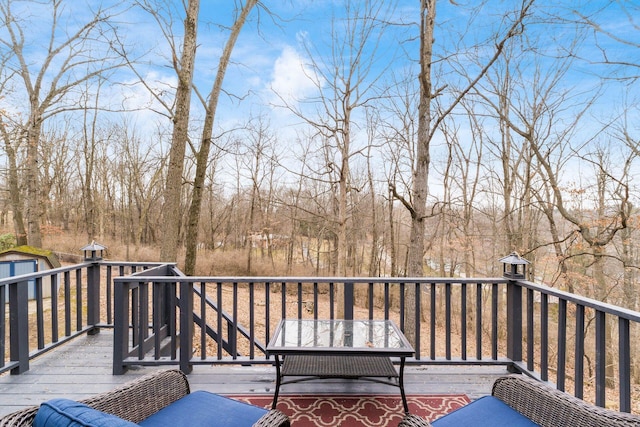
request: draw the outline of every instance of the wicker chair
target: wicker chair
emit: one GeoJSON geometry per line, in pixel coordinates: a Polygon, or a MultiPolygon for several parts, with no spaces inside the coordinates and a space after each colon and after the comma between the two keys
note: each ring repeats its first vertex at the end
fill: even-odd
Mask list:
{"type": "MultiPolygon", "coordinates": [[[[123,385],[113,390],[79,401],[100,411],[115,415],[134,423],[138,423],[158,411],[190,393],[189,383],[185,375],[180,370],[162,370],[139,378],[123,385]]],[[[31,426],[40,406],[35,406],[12,413],[0,418],[0,427],[14,427],[31,426]]],[[[253,427],[289,427],[290,423],[288,417],[278,410],[269,410],[253,427]]]]}
{"type": "MultiPolygon", "coordinates": [[[[561,391],[522,375],[510,375],[496,379],[491,394],[496,397],[529,419],[543,427],[604,427],[640,427],[640,416],[610,410],[592,405],[561,391]]],[[[400,423],[398,427],[424,427],[431,426],[428,422],[412,414],[407,414],[400,423]]]]}

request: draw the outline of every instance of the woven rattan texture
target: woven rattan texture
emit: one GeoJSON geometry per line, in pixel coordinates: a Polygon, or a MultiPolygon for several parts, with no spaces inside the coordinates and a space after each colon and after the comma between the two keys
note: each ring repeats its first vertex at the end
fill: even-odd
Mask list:
{"type": "Polygon", "coordinates": [[[428,427],[431,425],[427,421],[413,414],[407,414],[398,425],[398,427],[428,427]]]}
{"type": "MultiPolygon", "coordinates": [[[[97,395],[80,401],[100,411],[112,414],[135,423],[139,422],[191,392],[186,376],[180,370],[163,370],[143,376],[111,391],[97,395]]],[[[5,415],[0,421],[0,427],[15,427],[32,426],[38,406],[5,415]]],[[[287,416],[277,410],[272,410],[263,416],[254,426],[261,427],[289,427],[289,421],[287,416]]],[[[210,410],[212,408],[202,408],[210,410]]]]}
{"type": "MultiPolygon", "coordinates": [[[[543,427],[640,427],[640,416],[610,410],[592,405],[561,391],[522,375],[510,375],[498,379],[494,382],[492,394],[523,415],[543,427]]],[[[407,414],[400,423],[398,427],[430,427],[429,423],[412,414],[407,414]]]]}
{"type": "Polygon", "coordinates": [[[388,357],[364,356],[333,356],[311,355],[290,355],[285,357],[282,369],[282,375],[287,376],[337,377],[346,378],[375,377],[385,377],[392,378],[399,376],[391,361],[388,357]]]}
{"type": "MultiPolygon", "coordinates": [[[[189,385],[185,376],[180,370],[162,370],[139,378],[129,382],[111,391],[81,400],[81,402],[103,412],[109,413],[132,422],[137,423],[189,393],[189,385]]],[[[39,407],[35,406],[7,415],[0,420],[0,427],[10,426],[14,427],[31,426],[36,413],[39,407]]]]}
{"type": "Polygon", "coordinates": [[[521,375],[513,375],[497,379],[494,384],[492,394],[500,399],[525,416],[543,427],[569,426],[590,427],[640,427],[640,416],[610,410],[592,405],[568,394],[537,381],[521,375]]]}
{"type": "Polygon", "coordinates": [[[283,413],[278,410],[271,410],[259,420],[251,427],[271,427],[275,426],[284,427],[290,427],[290,422],[288,417],[283,413]]]}

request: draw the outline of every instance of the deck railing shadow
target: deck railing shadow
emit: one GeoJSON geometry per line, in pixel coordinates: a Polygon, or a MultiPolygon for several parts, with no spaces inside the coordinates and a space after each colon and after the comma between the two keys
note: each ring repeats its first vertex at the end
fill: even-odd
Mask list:
{"type": "Polygon", "coordinates": [[[509,278],[378,278],[278,277],[187,277],[171,264],[95,261],[53,270],[0,280],[0,372],[22,373],[29,369],[29,360],[84,333],[93,334],[104,328],[114,328],[113,372],[118,375],[133,365],[174,365],[187,372],[196,364],[273,364],[264,351],[278,321],[283,318],[329,318],[392,319],[413,338],[416,354],[407,364],[498,365],[552,383],[558,388],[602,406],[614,404],[619,410],[638,413],[638,349],[635,343],[640,332],[640,313],[519,279],[509,278]],[[36,284],[35,300],[28,301],[26,286],[29,281],[36,284]],[[41,298],[43,282],[50,283],[52,298],[41,298]],[[406,316],[410,304],[416,316],[406,316]]]}

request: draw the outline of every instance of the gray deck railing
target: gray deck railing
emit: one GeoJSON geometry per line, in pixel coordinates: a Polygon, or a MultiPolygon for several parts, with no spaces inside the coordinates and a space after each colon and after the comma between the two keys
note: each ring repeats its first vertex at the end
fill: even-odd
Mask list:
{"type": "Polygon", "coordinates": [[[95,262],[0,280],[0,373],[9,370],[15,374],[27,371],[28,360],[83,333],[96,333],[101,328],[114,327],[113,371],[117,374],[134,365],[176,365],[187,372],[196,364],[273,364],[264,350],[280,318],[348,318],[393,319],[407,334],[412,329],[416,352],[409,364],[498,364],[554,384],[558,388],[602,406],[614,400],[623,412],[638,407],[640,357],[636,343],[640,334],[640,313],[525,281],[506,278],[470,279],[432,278],[222,277],[186,277],[172,265],[149,263],[95,262]],[[41,297],[42,286],[61,287],[49,300],[41,297]],[[36,282],[36,299],[28,302],[26,290],[28,281],[36,282]],[[412,325],[405,313],[409,303],[417,315],[412,325]],[[7,301],[3,287],[9,289],[7,301]]]}
{"type": "Polygon", "coordinates": [[[246,364],[271,363],[264,350],[278,321],[282,318],[337,318],[339,302],[344,302],[344,318],[393,319],[403,330],[414,329],[415,357],[407,363],[420,364],[503,364],[509,368],[555,384],[581,398],[587,397],[601,406],[615,397],[621,410],[629,412],[632,406],[633,369],[638,369],[638,348],[631,346],[632,337],[639,332],[640,313],[627,310],[529,282],[509,279],[375,278],[186,277],[168,265],[164,270],[115,279],[122,309],[116,315],[114,357],[114,373],[120,373],[132,364],[176,364],[188,372],[194,364],[246,364]],[[418,313],[415,325],[411,329],[405,314],[409,293],[418,313]]]}
{"type": "Polygon", "coordinates": [[[572,392],[576,397],[585,398],[587,389],[592,389],[595,405],[603,406],[617,394],[620,411],[631,412],[633,396],[637,399],[640,392],[640,384],[636,381],[640,374],[640,313],[526,281],[517,281],[510,284],[512,297],[508,303],[513,315],[510,325],[514,330],[510,333],[510,344],[513,349],[509,357],[524,371],[534,373],[542,380],[555,382],[557,389],[572,392]],[[612,396],[606,396],[609,391],[612,396]],[[519,327],[524,322],[524,327],[519,327]]]}
{"type": "Polygon", "coordinates": [[[113,262],[86,262],[70,266],[17,276],[0,279],[0,373],[11,371],[12,375],[28,371],[30,360],[82,334],[96,333],[100,327],[112,327],[113,319],[113,278],[149,268],[155,263],[113,262]],[[29,300],[29,287],[34,287],[31,291],[33,298],[29,300]],[[42,295],[50,295],[47,299],[42,295]]]}

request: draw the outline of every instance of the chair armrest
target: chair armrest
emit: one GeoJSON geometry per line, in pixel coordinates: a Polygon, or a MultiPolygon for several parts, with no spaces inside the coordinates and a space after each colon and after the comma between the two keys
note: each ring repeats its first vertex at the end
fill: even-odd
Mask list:
{"type": "Polygon", "coordinates": [[[27,427],[32,426],[35,416],[40,406],[34,406],[18,411],[8,414],[0,418],[0,427],[27,427]]]}
{"type": "MultiPolygon", "coordinates": [[[[132,422],[137,423],[182,397],[190,393],[188,381],[185,375],[180,370],[163,370],[146,375],[131,381],[113,390],[81,400],[80,401],[98,410],[112,414],[132,422]]],[[[0,419],[0,427],[27,427],[32,425],[39,406],[34,406],[6,415],[0,419]]]]}
{"type": "Polygon", "coordinates": [[[290,427],[290,421],[287,415],[276,409],[272,409],[260,418],[252,427],[290,427]]]}
{"type": "Polygon", "coordinates": [[[115,389],[80,401],[100,411],[112,414],[132,422],[137,423],[147,418],[158,411],[190,393],[189,383],[186,377],[181,371],[173,369],[158,371],[131,381],[115,389]]]}
{"type": "Polygon", "coordinates": [[[613,427],[619,426],[623,427],[640,426],[640,416],[606,409],[588,403],[569,394],[556,389],[546,384],[522,375],[509,375],[498,379],[494,382],[492,394],[520,413],[543,427],[549,427],[561,425],[567,426],[596,427],[606,426],[613,427]]]}
{"type": "Polygon", "coordinates": [[[431,427],[431,424],[425,420],[413,414],[406,414],[398,425],[398,427],[431,427]]]}

